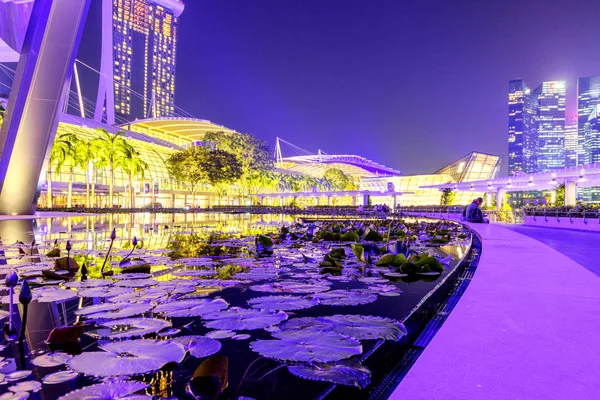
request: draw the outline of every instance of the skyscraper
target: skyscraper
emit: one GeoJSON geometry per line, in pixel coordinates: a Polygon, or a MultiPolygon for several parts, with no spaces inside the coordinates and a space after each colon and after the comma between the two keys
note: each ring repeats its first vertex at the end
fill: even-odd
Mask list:
{"type": "MultiPolygon", "coordinates": [[[[554,81],[544,82],[532,92],[521,79],[509,81],[509,174],[513,175],[520,172],[531,173],[561,168],[565,167],[565,104],[566,84],[562,81],[554,81]]],[[[572,139],[568,145],[573,146],[572,139]]]]}
{"type": "Polygon", "coordinates": [[[578,158],[578,126],[576,120],[570,120],[566,122],[565,133],[565,168],[573,167],[577,166],[578,158]]]}
{"type": "Polygon", "coordinates": [[[102,76],[113,76],[113,82],[100,82],[98,101],[96,107],[96,119],[101,119],[100,115],[106,112],[107,122],[111,123],[114,116],[130,121],[135,119],[173,115],[174,108],[177,30],[178,18],[184,10],[184,4],[179,0],[104,0],[103,16],[102,76]],[[111,1],[111,8],[105,3],[111,1]],[[114,100],[114,114],[111,108],[114,100]]]}
{"type": "Polygon", "coordinates": [[[596,134],[588,133],[589,121],[590,117],[595,115],[593,112],[595,107],[600,105],[600,76],[588,77],[579,78],[577,90],[578,94],[578,102],[577,106],[578,112],[578,165],[586,164],[592,162],[589,158],[591,146],[593,146],[592,136],[596,134]]]}
{"type": "Polygon", "coordinates": [[[539,172],[563,168],[565,167],[565,113],[566,83],[563,81],[548,81],[541,84],[533,93],[537,95],[538,105],[536,118],[537,130],[537,151],[536,170],[532,172],[539,172]]]}
{"type": "Polygon", "coordinates": [[[530,92],[529,88],[525,85],[524,80],[514,80],[509,82],[509,120],[508,125],[509,131],[508,144],[509,142],[508,157],[508,161],[509,175],[514,175],[517,173],[525,170],[523,141],[526,130],[525,117],[525,98],[530,92]]]}

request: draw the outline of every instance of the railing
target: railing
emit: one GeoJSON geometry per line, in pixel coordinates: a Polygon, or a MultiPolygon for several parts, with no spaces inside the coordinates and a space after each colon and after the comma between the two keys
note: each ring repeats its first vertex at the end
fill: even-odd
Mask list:
{"type": "MultiPolygon", "coordinates": [[[[464,207],[462,206],[424,206],[420,207],[399,207],[395,210],[402,215],[413,216],[420,216],[424,217],[428,216],[433,217],[457,220],[461,220],[464,207]]],[[[485,217],[487,217],[491,223],[501,223],[522,224],[524,220],[524,215],[522,210],[482,210],[485,217]]]]}

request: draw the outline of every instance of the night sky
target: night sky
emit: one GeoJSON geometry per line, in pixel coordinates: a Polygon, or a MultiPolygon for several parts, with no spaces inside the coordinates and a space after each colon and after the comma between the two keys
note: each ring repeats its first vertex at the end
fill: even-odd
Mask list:
{"type": "MultiPolygon", "coordinates": [[[[507,149],[507,93],[509,79],[524,78],[533,89],[543,80],[567,79],[568,85],[567,111],[570,116],[576,113],[576,77],[600,74],[600,2],[589,0],[560,1],[548,0],[410,0],[187,0],[185,10],[180,19],[177,55],[176,104],[198,118],[207,119],[239,131],[254,134],[273,145],[277,136],[313,152],[321,149],[330,154],[358,154],[410,174],[431,172],[473,150],[501,155],[505,172],[507,149]]],[[[99,66],[99,0],[94,0],[79,58],[95,66],[99,66]]],[[[94,99],[96,95],[86,88],[86,97],[94,99]]],[[[88,74],[83,79],[89,86],[93,79],[88,74]]]]}

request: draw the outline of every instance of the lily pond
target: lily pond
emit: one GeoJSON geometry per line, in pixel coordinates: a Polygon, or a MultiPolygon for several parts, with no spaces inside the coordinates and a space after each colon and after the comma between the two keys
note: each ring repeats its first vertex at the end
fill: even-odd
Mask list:
{"type": "Polygon", "coordinates": [[[365,219],[346,219],[234,214],[125,215],[120,214],[0,221],[0,276],[2,283],[0,319],[5,331],[0,340],[0,399],[206,399],[373,399],[377,388],[400,362],[456,279],[458,269],[465,264],[471,247],[471,234],[458,224],[433,220],[365,219]]]}

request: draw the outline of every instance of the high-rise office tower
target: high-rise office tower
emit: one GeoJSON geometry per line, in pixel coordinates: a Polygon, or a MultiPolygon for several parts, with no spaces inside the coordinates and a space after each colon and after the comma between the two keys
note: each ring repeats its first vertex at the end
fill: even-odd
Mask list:
{"type": "Polygon", "coordinates": [[[577,119],[573,120],[568,120],[566,124],[565,131],[565,168],[573,167],[577,166],[578,158],[578,130],[577,119]]]}
{"type": "Polygon", "coordinates": [[[113,78],[112,82],[101,79],[96,107],[96,119],[102,119],[104,112],[108,123],[114,123],[114,115],[125,120],[174,115],[174,107],[177,31],[178,19],[184,8],[184,4],[179,0],[103,0],[102,18],[103,22],[102,64],[101,71],[103,76],[109,76],[113,78]]]}
{"type": "Polygon", "coordinates": [[[528,173],[534,171],[536,162],[537,130],[536,120],[537,106],[537,97],[533,95],[531,91],[527,86],[522,79],[509,81],[509,159],[508,163],[509,169],[509,175],[514,175],[520,172],[528,173]]]}
{"type": "Polygon", "coordinates": [[[578,113],[578,166],[592,162],[589,158],[589,153],[590,146],[593,146],[592,139],[593,134],[588,133],[589,121],[590,117],[595,115],[593,112],[596,106],[600,105],[600,76],[584,77],[578,79],[578,85],[577,89],[578,99],[577,107],[578,113]]]}
{"type": "MultiPolygon", "coordinates": [[[[544,82],[532,92],[522,80],[514,80],[509,82],[509,174],[513,175],[519,172],[532,173],[565,167],[565,104],[566,84],[562,81],[544,82]]],[[[568,145],[573,145],[571,140],[568,145]]]]}
{"type": "Polygon", "coordinates": [[[535,172],[549,171],[550,170],[564,168],[565,164],[565,113],[566,83],[563,81],[550,81],[542,83],[532,94],[537,95],[538,105],[536,118],[537,130],[537,146],[536,150],[537,156],[535,172]]]}
{"type": "Polygon", "coordinates": [[[509,82],[509,120],[508,125],[509,129],[508,146],[508,160],[509,176],[525,170],[523,142],[525,131],[526,131],[524,118],[525,98],[530,91],[522,80],[514,80],[509,82]]]}

